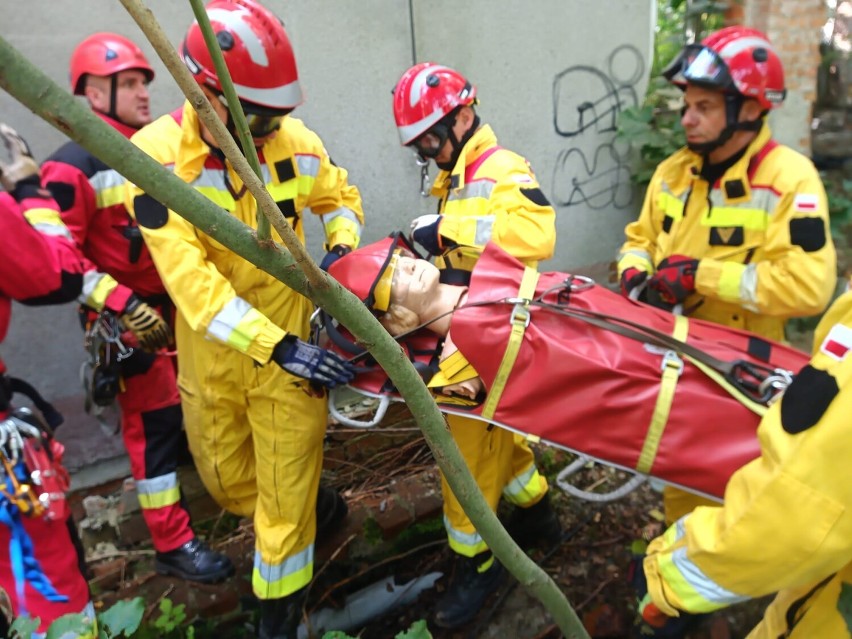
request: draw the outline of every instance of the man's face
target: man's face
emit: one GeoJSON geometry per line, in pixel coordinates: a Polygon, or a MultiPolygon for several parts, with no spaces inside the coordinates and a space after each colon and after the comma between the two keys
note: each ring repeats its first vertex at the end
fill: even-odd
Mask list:
{"type": "Polygon", "coordinates": [[[688,144],[702,144],[715,141],[726,127],[726,109],[724,95],[719,91],[714,91],[694,85],[688,84],[684,94],[684,110],[681,120],[688,144]]]}
{"type": "MultiPolygon", "coordinates": [[[[146,74],[138,70],[133,69],[121,71],[116,75],[115,117],[123,123],[135,128],[139,128],[151,122],[148,83],[146,74]]],[[[88,76],[87,81],[86,95],[93,108],[104,113],[110,113],[112,81],[110,77],[98,76],[88,76]]]]}
{"type": "MultiPolygon", "coordinates": [[[[255,121],[263,121],[261,128],[267,130],[271,129],[268,134],[257,136],[253,136],[252,139],[255,147],[260,148],[267,142],[272,140],[278,135],[278,128],[284,115],[273,118],[259,118],[250,114],[246,114],[247,121],[251,130],[255,121]],[[269,125],[274,121],[274,126],[269,125]]],[[[205,93],[218,116],[221,121],[227,126],[229,121],[229,113],[224,96],[217,94],[206,86],[202,86],[202,91],[205,93]]],[[[235,131],[231,131],[231,134],[238,143],[238,137],[235,131]]],[[[215,144],[211,135],[208,143],[215,144]]]]}
{"type": "Polygon", "coordinates": [[[439,270],[431,263],[425,260],[404,256],[400,256],[397,261],[391,286],[390,301],[413,311],[422,318],[422,311],[427,308],[433,299],[439,283],[439,270]]]}

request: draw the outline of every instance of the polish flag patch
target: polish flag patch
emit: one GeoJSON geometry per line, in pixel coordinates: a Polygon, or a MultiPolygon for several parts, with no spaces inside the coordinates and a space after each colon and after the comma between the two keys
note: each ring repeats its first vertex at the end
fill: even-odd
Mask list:
{"type": "Polygon", "coordinates": [[[824,340],[820,348],[821,352],[838,361],[842,360],[849,352],[852,348],[852,329],[842,324],[834,325],[824,340]]]}
{"type": "Polygon", "coordinates": [[[817,195],[813,194],[797,194],[794,199],[793,205],[796,212],[816,212],[817,210],[819,200],[817,195]]]}

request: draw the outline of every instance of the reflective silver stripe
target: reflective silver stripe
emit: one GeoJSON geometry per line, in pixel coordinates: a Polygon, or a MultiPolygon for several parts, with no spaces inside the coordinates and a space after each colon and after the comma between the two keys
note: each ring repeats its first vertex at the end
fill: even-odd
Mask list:
{"type": "Polygon", "coordinates": [[[79,303],[87,305],[95,292],[99,284],[104,277],[107,277],[107,274],[95,270],[91,270],[83,274],[83,280],[81,292],[77,299],[79,303]]]}
{"type": "Polygon", "coordinates": [[[89,183],[95,191],[99,191],[124,185],[125,179],[121,174],[114,170],[110,169],[107,170],[99,171],[89,178],[89,183]]]}
{"type": "Polygon", "coordinates": [[[687,556],[687,548],[678,548],[672,554],[672,561],[683,577],[701,598],[712,603],[727,605],[748,600],[749,597],[738,595],[724,588],[705,575],[687,556]]]}
{"type": "Polygon", "coordinates": [[[203,168],[200,174],[192,184],[193,187],[212,188],[227,192],[227,188],[224,177],[225,169],[213,169],[203,168]]]}
{"type": "Polygon", "coordinates": [[[740,280],[740,299],[743,307],[753,312],[758,312],[757,297],[757,288],[758,284],[757,271],[757,263],[749,263],[746,267],[740,280]]]}
{"type": "Polygon", "coordinates": [[[60,224],[42,223],[36,223],[32,227],[44,235],[55,237],[62,237],[72,241],[74,240],[70,232],[66,226],[60,224]]]}
{"type": "Polygon", "coordinates": [[[482,179],[465,184],[462,189],[455,191],[451,191],[448,197],[447,201],[452,201],[476,198],[480,198],[489,199],[493,190],[495,184],[492,180],[482,179]]]}
{"type": "Polygon", "coordinates": [[[224,343],[228,343],[232,332],[236,329],[242,320],[253,308],[248,302],[239,297],[235,297],[224,305],[222,309],[214,317],[210,323],[207,330],[207,334],[224,343]]]}
{"type": "Polygon", "coordinates": [[[140,480],[136,481],[137,492],[141,494],[150,495],[162,492],[174,488],[178,486],[178,481],[176,472],[172,472],[158,477],[140,480]]]}
{"type": "Polygon", "coordinates": [[[359,230],[363,228],[359,219],[355,212],[345,207],[340,207],[334,211],[320,215],[321,219],[324,225],[328,225],[334,220],[338,218],[342,218],[350,221],[356,225],[359,230]]]}
{"type": "Polygon", "coordinates": [[[296,154],[295,157],[296,162],[299,172],[302,176],[309,176],[314,177],[318,174],[320,163],[320,158],[314,155],[296,154]]]}
{"type": "Polygon", "coordinates": [[[505,496],[514,497],[522,494],[526,492],[529,483],[536,472],[536,469],[533,465],[529,470],[514,478],[504,487],[503,492],[505,496]]]}
{"type": "Polygon", "coordinates": [[[261,578],[266,582],[271,584],[281,580],[304,569],[312,564],[314,559],[314,548],[312,543],[304,550],[297,554],[287,558],[282,562],[278,564],[270,564],[263,561],[260,552],[256,550],[254,560],[254,569],[258,571],[261,578]]]}
{"type": "Polygon", "coordinates": [[[475,547],[484,542],[481,536],[477,533],[465,533],[453,528],[448,518],[444,515],[444,523],[448,536],[460,545],[472,547],[475,547]]]}
{"type": "Polygon", "coordinates": [[[617,257],[617,261],[621,260],[625,257],[629,255],[633,256],[649,263],[652,263],[651,256],[647,251],[640,249],[628,249],[628,250],[620,252],[617,257]]]}
{"type": "Polygon", "coordinates": [[[492,236],[493,226],[495,220],[494,216],[485,216],[476,219],[476,228],[474,241],[476,246],[483,246],[489,242],[492,236]]]}
{"type": "Polygon", "coordinates": [[[710,193],[710,202],[713,207],[744,208],[747,209],[760,209],[770,215],[774,212],[781,200],[781,196],[776,191],[769,187],[758,186],[750,185],[751,191],[751,195],[750,199],[744,202],[736,203],[726,203],[723,190],[717,189],[713,189],[710,193]]]}

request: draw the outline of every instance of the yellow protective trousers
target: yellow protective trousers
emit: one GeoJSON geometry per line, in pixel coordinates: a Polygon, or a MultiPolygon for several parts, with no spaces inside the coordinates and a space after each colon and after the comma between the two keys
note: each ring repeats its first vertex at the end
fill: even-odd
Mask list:
{"type": "Polygon", "coordinates": [[[287,373],[274,364],[260,366],[249,357],[227,346],[206,339],[203,333],[192,331],[179,313],[176,328],[179,362],[179,384],[189,445],[200,476],[209,492],[222,507],[238,515],[254,517],[256,548],[252,582],[255,595],[261,599],[282,598],[306,586],[313,575],[313,546],[316,526],[315,506],[322,465],[323,442],[327,420],[327,399],[309,395],[306,382],[287,373]]]}
{"type": "MultiPolygon", "coordinates": [[[[490,508],[495,512],[502,496],[518,507],[530,507],[542,499],[548,490],[546,479],[536,471],[534,455],[522,436],[483,421],[456,415],[446,415],[449,429],[470,471],[490,508]]],[[[472,557],[489,549],[468,517],[442,474],[442,488],[444,503],[444,521],[451,549],[462,556],[472,557]]]]}

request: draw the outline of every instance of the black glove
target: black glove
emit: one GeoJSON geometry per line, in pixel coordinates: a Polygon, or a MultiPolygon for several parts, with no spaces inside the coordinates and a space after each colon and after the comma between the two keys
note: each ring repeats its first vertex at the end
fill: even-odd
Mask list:
{"type": "Polygon", "coordinates": [[[624,270],[620,279],[620,290],[623,297],[630,299],[637,299],[642,300],[645,287],[648,276],[647,271],[631,267],[624,270]]]}
{"type": "Polygon", "coordinates": [[[657,271],[648,281],[648,287],[658,292],[661,299],[668,304],[674,305],[684,302],[688,296],[695,291],[695,281],[699,260],[683,255],[673,255],[663,259],[657,267],[657,271]]]}
{"type": "Polygon", "coordinates": [[[332,264],[345,255],[352,251],[352,248],[346,245],[341,244],[337,244],[330,249],[321,262],[320,267],[322,270],[328,272],[328,270],[332,264]]]}
{"type": "Polygon", "coordinates": [[[322,385],[329,388],[348,383],[354,378],[354,370],[352,364],[333,352],[299,339],[292,335],[288,335],[275,346],[271,359],[286,371],[294,375],[322,385]]]}
{"type": "Polygon", "coordinates": [[[442,241],[439,230],[442,219],[442,215],[432,214],[419,216],[411,222],[409,238],[412,244],[415,242],[421,245],[426,250],[429,255],[437,256],[443,254],[442,241]]]}
{"type": "Polygon", "coordinates": [[[135,336],[143,350],[149,352],[155,352],[159,349],[168,346],[171,340],[171,330],[168,324],[156,310],[141,300],[135,294],[130,296],[124,310],[119,319],[124,329],[130,331],[135,336]]]}

